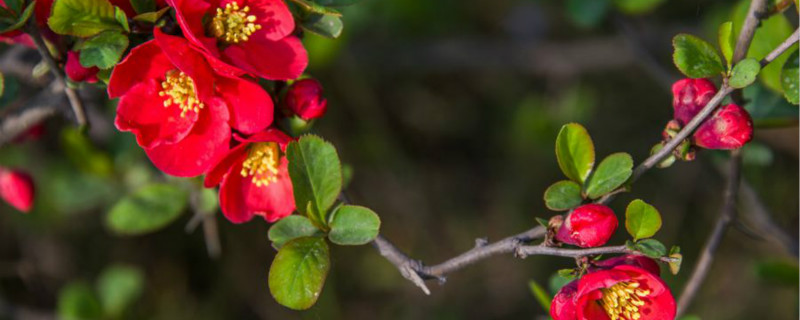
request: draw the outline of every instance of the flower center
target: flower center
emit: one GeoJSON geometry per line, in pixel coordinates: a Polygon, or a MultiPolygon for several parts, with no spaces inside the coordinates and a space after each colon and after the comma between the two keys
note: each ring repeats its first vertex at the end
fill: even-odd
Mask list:
{"type": "Polygon", "coordinates": [[[240,173],[243,177],[252,177],[252,182],[258,187],[265,186],[277,181],[280,152],[278,144],[273,142],[268,142],[264,143],[256,143],[251,147],[247,158],[243,163],[242,169],[240,173]]]}
{"type": "Polygon", "coordinates": [[[204,107],[204,104],[197,99],[196,93],[193,80],[183,72],[176,70],[170,70],[165,74],[165,79],[161,84],[162,89],[158,95],[166,98],[163,103],[166,108],[172,105],[177,105],[181,110],[181,118],[189,111],[197,112],[204,107]]]}
{"type": "Polygon", "coordinates": [[[641,318],[640,307],[646,305],[642,299],[650,294],[650,290],[637,289],[641,285],[637,282],[620,282],[608,288],[602,289],[603,299],[599,302],[606,312],[611,320],[625,319],[626,320],[637,320],[641,318]]]}
{"type": "Polygon", "coordinates": [[[236,1],[228,3],[224,8],[217,8],[216,15],[213,17],[209,26],[209,31],[211,35],[227,43],[237,43],[247,41],[252,34],[261,28],[261,25],[255,23],[256,19],[256,15],[247,15],[250,9],[248,6],[240,7],[236,1]]]}

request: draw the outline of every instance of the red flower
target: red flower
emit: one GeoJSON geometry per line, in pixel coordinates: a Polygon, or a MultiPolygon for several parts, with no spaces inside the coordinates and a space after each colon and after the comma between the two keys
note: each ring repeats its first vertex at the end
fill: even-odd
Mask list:
{"type": "Polygon", "coordinates": [[[753,136],[753,122],[748,112],[743,108],[734,104],[730,104],[720,108],[715,114],[699,126],[693,137],[694,144],[700,147],[708,149],[724,149],[724,150],[741,148],[745,144],[751,140],[753,136]]]}
{"type": "Polygon", "coordinates": [[[590,271],[593,272],[598,270],[611,269],[620,265],[628,265],[638,267],[647,271],[657,276],[660,274],[660,268],[657,262],[650,258],[640,255],[631,254],[610,258],[600,261],[594,262],[592,267],[590,267],[590,271]]]}
{"type": "Polygon", "coordinates": [[[116,66],[109,81],[108,92],[110,97],[120,97],[115,124],[120,131],[129,131],[135,134],[139,145],[143,147],[154,165],[167,174],[186,177],[204,174],[229,148],[231,127],[248,134],[261,131],[272,122],[273,107],[269,95],[256,83],[236,78],[230,78],[216,75],[206,61],[205,56],[193,49],[185,39],[166,35],[155,29],[155,39],[134,48],[126,59],[116,66]]]}
{"type": "Polygon", "coordinates": [[[716,93],[717,89],[711,81],[707,79],[681,79],[673,84],[672,89],[673,97],[674,119],[678,120],[681,126],[686,125],[708,102],[716,93]]]}
{"type": "Polygon", "coordinates": [[[294,211],[295,207],[292,184],[288,174],[288,161],[283,153],[291,138],[277,129],[271,128],[240,141],[243,142],[231,150],[207,175],[204,182],[206,187],[212,187],[220,184],[220,206],[225,216],[233,223],[242,223],[251,220],[255,215],[259,215],[269,222],[273,222],[289,215],[294,211]]]}
{"type": "Polygon", "coordinates": [[[671,320],[675,318],[676,305],[673,297],[669,289],[661,279],[647,270],[632,265],[619,265],[610,269],[592,272],[562,288],[554,298],[550,312],[551,316],[556,320],[603,320],[607,319],[616,320],[620,319],[629,320],[671,320]]]}
{"type": "Polygon", "coordinates": [[[291,12],[282,0],[168,0],[169,4],[176,9],[176,17],[185,35],[191,42],[205,50],[214,60],[219,59],[225,63],[213,63],[219,72],[231,75],[237,75],[245,72],[271,80],[284,80],[298,78],[308,64],[307,54],[299,39],[292,35],[295,25],[291,12]]]}
{"type": "Polygon", "coordinates": [[[293,83],[288,89],[284,98],[284,106],[292,113],[307,121],[313,119],[323,116],[327,108],[327,100],[323,97],[321,84],[316,79],[303,79],[293,83]]]}
{"type": "Polygon", "coordinates": [[[65,72],[68,77],[72,80],[78,82],[85,81],[91,83],[95,83],[98,79],[96,75],[99,70],[97,67],[86,68],[82,66],[79,61],[79,53],[75,51],[69,51],[67,55],[67,61],[65,67],[65,72]]]}
{"type": "Polygon", "coordinates": [[[0,197],[12,206],[21,211],[28,212],[32,208],[35,194],[33,179],[26,173],[16,170],[12,170],[0,168],[0,197]]]}
{"type": "Polygon", "coordinates": [[[557,231],[555,239],[561,242],[586,248],[600,246],[606,243],[613,234],[618,225],[618,221],[613,211],[607,206],[596,204],[587,204],[574,209],[567,217],[557,231]]]}

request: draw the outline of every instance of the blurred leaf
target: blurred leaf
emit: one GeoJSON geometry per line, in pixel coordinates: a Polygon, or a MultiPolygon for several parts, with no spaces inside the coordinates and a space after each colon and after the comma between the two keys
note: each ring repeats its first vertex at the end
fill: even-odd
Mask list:
{"type": "Polygon", "coordinates": [[[343,23],[339,17],[334,15],[314,13],[312,13],[302,18],[301,27],[306,30],[327,38],[337,38],[341,35],[343,28],[343,23]]]}
{"type": "Polygon", "coordinates": [[[368,208],[359,206],[349,205],[341,205],[333,214],[328,235],[331,242],[341,245],[363,245],[373,240],[378,235],[381,222],[377,214],[368,208]]]}
{"type": "Polygon", "coordinates": [[[698,316],[694,315],[686,315],[681,317],[677,320],[700,320],[702,319],[698,316]]]}
{"type": "Polygon", "coordinates": [[[289,241],[281,248],[273,261],[269,271],[269,287],[271,293],[278,303],[291,309],[302,310],[310,308],[316,301],[323,287],[330,265],[328,245],[323,238],[315,237],[304,237],[289,241]]]}
{"type": "Polygon", "coordinates": [[[575,123],[570,123],[563,126],[559,132],[556,141],[556,154],[559,166],[564,174],[572,180],[580,183],[584,182],[591,172],[595,159],[595,152],[593,143],[587,131],[582,125],[575,123]]]}
{"type": "Polygon", "coordinates": [[[567,272],[561,272],[566,271],[572,272],[572,269],[563,269],[558,272],[552,275],[549,280],[548,284],[548,288],[552,296],[555,296],[560,289],[572,281],[577,277],[571,274],[567,274],[567,272]]]}
{"type": "Polygon", "coordinates": [[[302,137],[297,141],[290,143],[286,151],[289,162],[288,170],[293,184],[296,206],[301,213],[307,214],[312,221],[316,220],[322,226],[327,225],[326,212],[334,203],[341,192],[342,184],[342,176],[341,165],[335,147],[318,136],[307,135],[302,137]],[[308,210],[309,206],[313,209],[308,210]]]}
{"type": "Polygon", "coordinates": [[[85,283],[81,282],[71,282],[60,290],[58,299],[57,312],[59,320],[86,320],[101,319],[102,315],[102,311],[101,306],[96,297],[91,287],[85,283]]]}
{"type": "Polygon", "coordinates": [[[18,95],[20,86],[17,78],[10,74],[3,76],[3,92],[0,96],[0,106],[4,106],[10,103],[16,99],[18,95]]]}
{"type": "Polygon", "coordinates": [[[529,287],[532,293],[538,302],[545,312],[550,312],[550,306],[552,298],[543,287],[539,285],[535,280],[529,280],[529,287]]]}
{"type": "Polygon", "coordinates": [[[113,170],[113,166],[112,161],[109,155],[103,151],[95,147],[84,132],[78,128],[68,127],[61,130],[61,147],[67,158],[81,171],[102,177],[107,177],[111,175],[113,170]]]}
{"type": "Polygon", "coordinates": [[[772,149],[768,146],[764,144],[757,141],[751,141],[744,146],[742,150],[742,163],[745,165],[757,166],[766,167],[770,166],[773,162],[774,155],[772,149]]]}
{"type": "Polygon", "coordinates": [[[697,37],[687,34],[678,34],[673,39],[673,45],[674,49],[673,58],[674,63],[679,70],[685,75],[691,78],[706,78],[718,75],[724,71],[721,59],[715,49],[707,42],[697,37]]]}
{"type": "Polygon", "coordinates": [[[109,69],[118,63],[129,44],[128,37],[117,31],[106,31],[88,39],[82,43],[78,49],[80,52],[80,64],[84,67],[89,68],[95,66],[101,69],[109,69]]]}
{"type": "Polygon", "coordinates": [[[197,207],[198,210],[205,214],[212,214],[216,212],[219,208],[219,197],[217,189],[207,188],[203,188],[198,192],[197,207]]]}
{"type": "Polygon", "coordinates": [[[311,13],[327,15],[331,15],[339,17],[342,14],[335,10],[319,4],[312,0],[290,0],[303,9],[308,13],[311,13]]]}
{"type": "Polygon", "coordinates": [[[137,14],[141,14],[150,12],[158,10],[157,9],[157,5],[155,0],[130,0],[131,5],[137,14]]]}
{"type": "Polygon", "coordinates": [[[649,238],[655,235],[660,228],[662,224],[661,216],[657,209],[650,205],[639,199],[637,199],[630,202],[626,210],[626,219],[625,223],[626,229],[634,239],[634,241],[645,238],[649,238]]]}
{"type": "Polygon", "coordinates": [[[800,67],[798,52],[796,49],[787,60],[782,69],[781,74],[781,86],[784,92],[784,95],[789,102],[796,105],[800,102],[800,84],[798,84],[800,76],[800,72],[798,68],[800,67]]]}
{"type": "Polygon", "coordinates": [[[0,33],[4,33],[22,28],[27,22],[30,18],[33,13],[35,7],[36,1],[32,1],[19,16],[19,17],[9,24],[5,19],[0,19],[0,33]]]}
{"type": "Polygon", "coordinates": [[[115,7],[107,0],[55,0],[52,9],[52,13],[47,23],[55,33],[70,35],[81,37],[88,37],[93,36],[102,32],[111,30],[122,31],[126,29],[117,18],[119,9],[115,7]]]}
{"type": "Polygon", "coordinates": [[[269,228],[268,235],[269,240],[273,242],[274,247],[279,249],[285,243],[296,238],[313,236],[322,234],[318,228],[312,224],[310,220],[304,216],[298,215],[290,215],[278,221],[269,228]]]}
{"type": "Polygon", "coordinates": [[[666,247],[659,241],[655,239],[645,239],[635,243],[634,248],[643,254],[649,257],[654,258],[659,258],[666,255],[667,253],[666,247]]]}
{"type": "Polygon", "coordinates": [[[797,261],[787,260],[780,260],[774,259],[772,260],[761,261],[756,264],[756,272],[761,279],[771,283],[796,287],[800,281],[799,271],[797,261]]]}
{"type": "Polygon", "coordinates": [[[143,22],[151,24],[155,24],[163,15],[169,11],[170,7],[165,7],[156,11],[146,12],[136,15],[133,19],[134,21],[143,22]]]}
{"type": "Polygon", "coordinates": [[[144,288],[144,276],[138,268],[124,265],[115,265],[105,269],[98,279],[97,285],[97,289],[102,306],[105,313],[115,318],[120,317],[126,309],[137,299],[141,296],[144,288]]]}
{"type": "Polygon", "coordinates": [[[586,186],[586,193],[590,199],[596,199],[616,189],[629,179],[632,173],[633,161],[630,155],[621,151],[608,156],[599,164],[597,168],[590,176],[586,186]]]}
{"type": "Polygon", "coordinates": [[[728,70],[731,68],[733,52],[735,47],[735,40],[732,35],[733,31],[733,22],[728,21],[720,25],[718,33],[718,40],[721,52],[726,62],[728,70]]]}
{"type": "Polygon", "coordinates": [[[601,22],[606,15],[608,10],[608,0],[566,0],[566,9],[567,15],[573,23],[581,27],[587,28],[596,26],[601,22]]]}
{"type": "MultiPolygon", "coordinates": [[[[766,19],[760,21],[758,28],[756,30],[747,54],[747,57],[759,60],[763,58],[792,34],[794,28],[784,14],[775,14],[766,19]]],[[[781,69],[789,56],[791,50],[788,50],[762,69],[759,78],[768,88],[777,92],[782,92],[781,82],[780,77],[781,69]]],[[[742,0],[736,5],[732,19],[734,26],[735,37],[737,38],[750,4],[750,0],[742,0]]]]}
{"type": "Polygon", "coordinates": [[[15,13],[19,13],[23,6],[25,2],[25,0],[5,0],[4,3],[7,8],[8,9],[15,13]]]}
{"type": "Polygon", "coordinates": [[[755,126],[760,128],[778,126],[797,126],[799,110],[796,106],[789,103],[784,96],[766,88],[759,82],[747,87],[743,89],[743,95],[746,101],[745,108],[750,114],[754,121],[755,126]]]}
{"type": "Polygon", "coordinates": [[[347,6],[362,2],[362,0],[313,0],[313,2],[325,6],[347,6]]]}
{"type": "Polygon", "coordinates": [[[630,14],[640,14],[648,12],[652,10],[666,0],[614,0],[614,3],[622,12],[630,14]]]}
{"type": "Polygon", "coordinates": [[[742,60],[733,67],[729,80],[729,85],[734,88],[743,88],[753,83],[761,69],[759,61],[752,58],[747,58],[742,60]]]}
{"type": "Polygon", "coordinates": [[[581,194],[581,186],[574,182],[568,180],[564,180],[555,183],[546,189],[544,196],[545,205],[551,210],[558,211],[570,210],[569,209],[579,206],[583,200],[581,194]]]}
{"type": "Polygon", "coordinates": [[[109,228],[120,235],[137,235],[149,233],[160,229],[168,225],[180,216],[187,204],[187,194],[176,186],[165,184],[152,184],[142,188],[118,201],[108,214],[106,222],[109,228]]]}
{"type": "Polygon", "coordinates": [[[0,72],[0,97],[4,95],[5,85],[5,79],[4,75],[0,72]]]}

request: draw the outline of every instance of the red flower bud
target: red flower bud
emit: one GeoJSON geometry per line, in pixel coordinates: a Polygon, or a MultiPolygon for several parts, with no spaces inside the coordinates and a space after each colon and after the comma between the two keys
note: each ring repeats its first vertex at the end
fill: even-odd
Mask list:
{"type": "Polygon", "coordinates": [[[87,68],[81,65],[79,61],[79,53],[75,51],[69,51],[67,55],[67,61],[65,67],[65,72],[68,77],[72,80],[78,82],[87,81],[85,82],[93,83],[97,81],[98,79],[96,75],[99,69],[96,67],[87,68]]]}
{"type": "Polygon", "coordinates": [[[34,186],[32,178],[26,173],[16,170],[9,170],[0,168],[0,197],[12,206],[23,212],[27,212],[32,208],[34,197],[34,186]]]}
{"type": "Polygon", "coordinates": [[[626,265],[638,267],[647,271],[657,276],[660,274],[660,268],[657,262],[650,258],[640,255],[634,255],[630,254],[611,258],[599,261],[593,263],[589,270],[592,272],[609,269],[613,268],[620,265],[626,265]]]}
{"type": "Polygon", "coordinates": [[[674,115],[674,119],[678,120],[681,125],[684,125],[690,121],[708,102],[715,94],[717,90],[713,83],[707,79],[683,79],[674,83],[672,87],[674,115]]]}
{"type": "Polygon", "coordinates": [[[753,122],[748,112],[743,108],[734,104],[730,104],[720,108],[713,116],[700,125],[694,135],[694,144],[700,147],[708,149],[721,149],[725,150],[741,148],[745,144],[751,140],[753,136],[753,122]]]}
{"type": "Polygon", "coordinates": [[[284,104],[286,108],[306,121],[323,116],[327,109],[327,101],[323,96],[323,90],[321,85],[316,79],[303,79],[293,83],[288,89],[284,98],[284,104]]]}
{"type": "Polygon", "coordinates": [[[577,208],[567,215],[562,224],[559,228],[555,237],[557,241],[586,248],[600,246],[606,243],[613,234],[618,225],[618,221],[613,211],[607,206],[596,204],[587,204],[577,208]]]}

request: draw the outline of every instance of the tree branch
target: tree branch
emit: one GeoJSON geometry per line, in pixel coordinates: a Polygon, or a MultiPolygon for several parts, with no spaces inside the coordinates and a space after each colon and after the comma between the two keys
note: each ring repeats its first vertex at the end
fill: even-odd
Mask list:
{"type": "Polygon", "coordinates": [[[60,94],[61,88],[60,83],[52,83],[49,87],[43,90],[28,102],[28,106],[16,114],[7,115],[0,124],[0,146],[1,146],[11,141],[16,137],[23,133],[31,127],[56,114],[60,111],[60,107],[64,96],[60,94]]]}
{"type": "Polygon", "coordinates": [[[786,51],[800,40],[800,28],[799,28],[782,43],[760,61],[762,68],[774,60],[786,51]]]}

